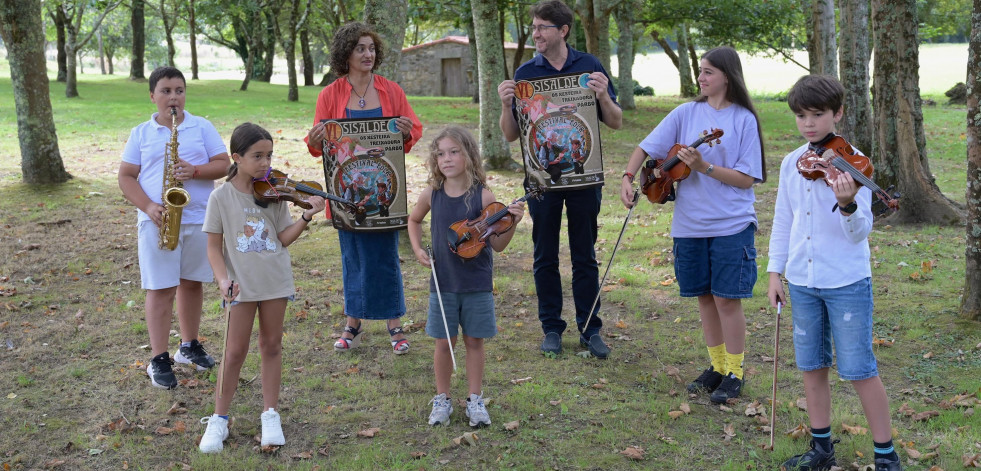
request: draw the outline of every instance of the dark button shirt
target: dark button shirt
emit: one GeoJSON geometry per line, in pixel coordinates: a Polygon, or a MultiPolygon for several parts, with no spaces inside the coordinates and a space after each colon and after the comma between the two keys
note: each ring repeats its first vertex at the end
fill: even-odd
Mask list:
{"type": "MultiPolygon", "coordinates": [[[[577,51],[566,43],[568,55],[565,62],[560,70],[555,69],[543,55],[539,54],[519,67],[514,74],[514,81],[531,79],[562,74],[581,73],[581,72],[590,73],[597,71],[601,72],[609,78],[609,74],[596,57],[588,53],[577,51]]],[[[616,100],[616,93],[614,89],[612,79],[608,84],[608,93],[615,104],[619,105],[616,100]]],[[[517,121],[518,117],[515,101],[512,101],[512,111],[517,121]]],[[[597,114],[600,121],[602,121],[602,110],[597,103],[597,114]]]]}

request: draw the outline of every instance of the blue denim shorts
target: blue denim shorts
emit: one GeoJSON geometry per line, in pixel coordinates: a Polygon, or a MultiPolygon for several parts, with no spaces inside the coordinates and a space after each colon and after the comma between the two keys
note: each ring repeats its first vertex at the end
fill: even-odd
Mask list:
{"type": "Polygon", "coordinates": [[[842,379],[856,381],[878,376],[877,363],[872,349],[873,333],[873,302],[871,280],[866,278],[850,285],[832,289],[818,289],[789,284],[789,292],[792,309],[796,362],[800,370],[808,372],[833,366],[832,349],[832,339],[836,355],[838,374],[842,379]]]}
{"type": "Polygon", "coordinates": [[[430,337],[443,339],[447,338],[446,329],[449,329],[450,337],[457,337],[458,329],[461,325],[464,335],[474,338],[490,338],[495,336],[497,332],[493,292],[454,293],[441,293],[444,308],[446,315],[446,326],[444,326],[438,298],[436,292],[431,292],[426,330],[430,337]]]}
{"type": "Polygon", "coordinates": [[[750,223],[745,229],[738,233],[727,236],[703,238],[675,238],[673,248],[675,273],[682,297],[696,297],[707,294],[711,294],[717,297],[730,299],[751,298],[757,278],[756,251],[754,241],[756,226],[750,223]]]}

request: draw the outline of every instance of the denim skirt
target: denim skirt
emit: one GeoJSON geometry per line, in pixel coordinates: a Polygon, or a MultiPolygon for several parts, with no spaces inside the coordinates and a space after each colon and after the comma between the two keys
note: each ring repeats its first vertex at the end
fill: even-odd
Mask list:
{"type": "Polygon", "coordinates": [[[406,311],[402,278],[398,252],[399,238],[399,231],[381,232],[358,232],[339,230],[338,235],[341,249],[345,315],[361,319],[392,319],[402,317],[406,311]]]}

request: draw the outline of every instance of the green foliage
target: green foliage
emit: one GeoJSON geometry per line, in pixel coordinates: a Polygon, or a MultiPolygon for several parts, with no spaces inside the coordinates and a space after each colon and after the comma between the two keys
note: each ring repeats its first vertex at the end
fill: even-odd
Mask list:
{"type": "Polygon", "coordinates": [[[971,19],[973,6],[971,0],[917,0],[917,7],[918,18],[920,23],[919,30],[921,40],[931,42],[966,42],[971,30],[971,19]]]}

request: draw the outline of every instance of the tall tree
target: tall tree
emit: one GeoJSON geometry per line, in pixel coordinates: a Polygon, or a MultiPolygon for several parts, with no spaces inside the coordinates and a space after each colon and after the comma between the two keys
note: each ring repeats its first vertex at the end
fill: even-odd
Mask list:
{"type": "Polygon", "coordinates": [[[88,2],[84,0],[65,0],[61,6],[67,19],[66,26],[66,63],[67,67],[66,88],[66,98],[78,97],[76,69],[76,59],[79,53],[91,38],[107,14],[121,4],[123,0],[114,0],[105,4],[102,11],[98,13],[96,18],[87,34],[83,34],[81,30],[84,13],[88,2]]]}
{"type": "Polygon", "coordinates": [[[936,185],[928,164],[918,81],[918,46],[916,0],[872,0],[873,39],[876,46],[873,77],[874,89],[873,97],[874,123],[878,151],[873,157],[877,183],[884,188],[894,184],[902,194],[902,208],[894,217],[897,222],[922,222],[948,224],[962,222],[964,214],[958,205],[944,196],[936,185]]]}
{"type": "Polygon", "coordinates": [[[305,22],[303,26],[300,30],[301,58],[302,67],[304,78],[304,86],[312,86],[315,84],[314,79],[314,62],[310,46],[309,24],[305,22]]]}
{"type": "Polygon", "coordinates": [[[67,79],[67,61],[65,49],[65,29],[66,19],[63,10],[57,2],[52,3],[48,2],[48,15],[52,20],[56,30],[57,62],[58,66],[57,79],[58,82],[65,82],[67,79]]]}
{"type": "Polygon", "coordinates": [[[132,0],[131,9],[131,18],[132,40],[129,80],[143,80],[146,78],[144,73],[145,35],[145,5],[144,0],[132,0]]]}
{"type": "Polygon", "coordinates": [[[680,79],[680,89],[682,97],[694,97],[698,91],[693,76],[686,72],[691,69],[691,62],[697,62],[697,58],[689,51],[688,25],[683,22],[678,26],[678,58],[679,60],[678,67],[680,79]]]}
{"type": "Polygon", "coordinates": [[[837,54],[835,20],[835,9],[834,0],[810,0],[811,11],[810,32],[809,38],[810,42],[808,49],[811,73],[837,76],[837,54]]]}
{"type": "MultiPolygon", "coordinates": [[[[364,22],[371,26],[383,40],[386,46],[384,63],[379,66],[378,73],[383,76],[396,82],[400,81],[400,70],[401,52],[406,30],[408,5],[407,0],[366,0],[364,8],[364,22]]],[[[496,27],[498,20],[495,15],[492,24],[496,27]]],[[[500,34],[497,39],[500,43],[500,34]]]]}
{"type": "Polygon", "coordinates": [[[21,168],[24,181],[31,184],[63,183],[72,177],[64,168],[59,148],[52,113],[44,52],[44,30],[41,23],[42,15],[40,2],[33,0],[0,0],[0,35],[7,50],[16,111],[21,158],[21,168]]]}
{"type": "Polygon", "coordinates": [[[270,83],[274,70],[274,63],[276,43],[276,20],[283,5],[278,1],[270,1],[265,3],[266,7],[262,11],[262,17],[266,27],[262,29],[265,33],[261,38],[259,45],[263,50],[261,72],[256,74],[255,79],[263,82],[270,83]]]}
{"type": "Polygon", "coordinates": [[[173,32],[180,18],[183,2],[178,0],[159,0],[158,5],[159,12],[164,28],[168,54],[168,64],[171,68],[176,66],[174,59],[176,54],[176,49],[173,32]]]}
{"type": "Polygon", "coordinates": [[[189,33],[189,44],[191,59],[192,80],[199,80],[199,67],[198,62],[196,42],[197,26],[194,7],[195,0],[189,0],[187,4],[188,23],[189,33]]]}
{"type": "Polygon", "coordinates": [[[481,154],[487,166],[491,168],[517,168],[517,164],[510,159],[510,152],[498,123],[498,119],[501,114],[501,101],[497,96],[497,87],[504,79],[505,65],[502,52],[502,39],[498,25],[497,0],[471,0],[479,67],[480,119],[479,137],[481,154]]]}
{"type": "Polygon", "coordinates": [[[277,18],[276,28],[277,30],[277,35],[282,41],[281,45],[284,51],[287,61],[288,83],[288,101],[298,101],[299,97],[298,92],[298,81],[296,69],[296,60],[295,49],[297,37],[304,26],[306,22],[311,5],[311,0],[306,0],[302,13],[300,10],[300,0],[290,0],[289,7],[288,16],[284,35],[277,18]]]}
{"type": "Polygon", "coordinates": [[[635,55],[635,44],[637,40],[637,28],[635,24],[635,13],[639,6],[639,2],[635,0],[627,0],[620,3],[614,10],[614,17],[619,33],[617,44],[618,74],[618,83],[616,88],[618,92],[618,101],[622,109],[628,110],[636,109],[632,72],[635,55]]]}
{"type": "Polygon", "coordinates": [[[967,206],[967,234],[965,285],[960,307],[961,315],[972,320],[981,320],[981,0],[974,0],[967,72],[967,192],[966,196],[967,206]]]}
{"type": "Polygon", "coordinates": [[[597,57],[606,70],[610,71],[610,52],[609,29],[610,17],[619,0],[576,0],[574,9],[578,15],[585,33],[587,52],[597,57]]]}
{"type": "Polygon", "coordinates": [[[870,48],[868,27],[869,15],[869,0],[839,0],[841,43],[839,49],[840,78],[847,91],[845,98],[844,107],[846,111],[838,126],[839,133],[856,147],[868,155],[874,155],[875,153],[871,115],[871,106],[869,94],[869,76],[870,48]]]}

